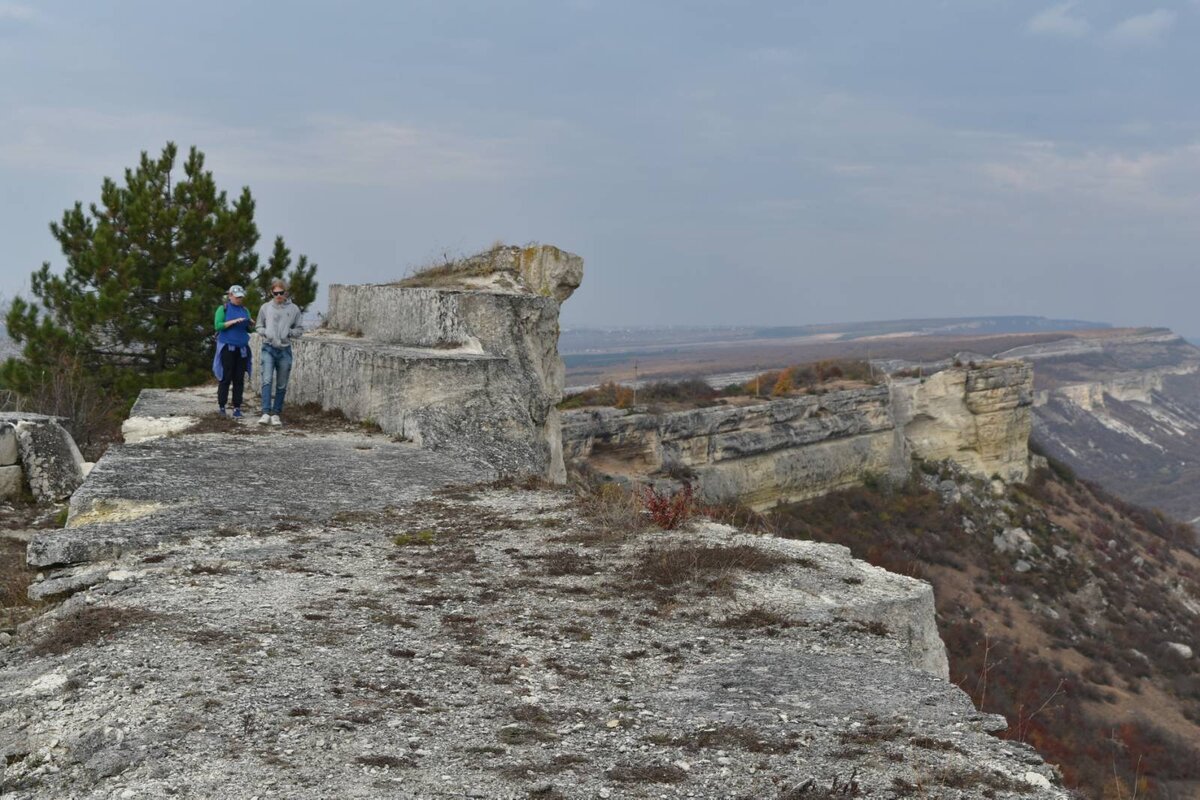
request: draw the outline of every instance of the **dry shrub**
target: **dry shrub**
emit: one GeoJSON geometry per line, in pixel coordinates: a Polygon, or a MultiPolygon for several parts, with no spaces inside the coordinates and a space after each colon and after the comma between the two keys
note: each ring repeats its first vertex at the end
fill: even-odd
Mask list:
{"type": "Polygon", "coordinates": [[[543,555],[542,559],[545,564],[545,574],[552,577],[557,577],[577,575],[593,575],[597,570],[597,566],[594,560],[587,556],[567,549],[551,551],[543,555]]]}
{"type": "Polygon", "coordinates": [[[624,783],[679,783],[687,779],[687,772],[674,765],[617,765],[608,770],[607,777],[612,781],[624,783]]]}
{"type": "Polygon", "coordinates": [[[642,502],[653,523],[664,530],[674,530],[687,522],[694,514],[694,492],[690,484],[684,484],[683,488],[674,493],[659,492],[650,486],[645,488],[642,497],[642,502]]]}
{"type": "Polygon", "coordinates": [[[81,646],[93,643],[136,625],[159,618],[158,614],[138,608],[94,607],[90,606],[75,609],[58,619],[53,626],[30,648],[34,655],[60,655],[81,646]]]}
{"type": "Polygon", "coordinates": [[[27,591],[37,572],[27,566],[25,556],[26,546],[18,541],[0,540],[0,628],[12,627],[32,613],[33,605],[28,598],[27,591]]]}
{"type": "Polygon", "coordinates": [[[739,614],[728,617],[720,622],[720,627],[738,630],[747,630],[763,628],[788,628],[797,624],[795,620],[764,607],[755,607],[739,614]]]}
{"type": "Polygon", "coordinates": [[[586,481],[581,484],[577,493],[577,502],[580,512],[597,530],[598,538],[620,538],[645,529],[650,523],[644,512],[639,495],[634,491],[614,483],[597,483],[586,481]]]}
{"type": "Polygon", "coordinates": [[[787,754],[797,749],[797,744],[793,741],[764,734],[744,725],[723,724],[690,732],[683,736],[671,738],[665,743],[675,747],[680,747],[692,752],[705,749],[732,750],[743,750],[748,752],[766,754],[787,754]]]}
{"type": "Polygon", "coordinates": [[[79,359],[68,353],[60,353],[54,368],[37,371],[30,370],[27,391],[21,394],[6,390],[0,398],[0,405],[4,410],[36,412],[64,418],[65,424],[85,458],[90,461],[96,461],[109,445],[120,440],[120,429],[128,404],[119,393],[105,389],[79,359]]]}
{"type": "Polygon", "coordinates": [[[736,572],[770,572],[794,563],[793,559],[749,545],[682,545],[668,548],[652,548],[644,552],[632,571],[634,579],[648,586],[673,593],[691,584],[702,584],[713,590],[729,590],[736,572]]]}

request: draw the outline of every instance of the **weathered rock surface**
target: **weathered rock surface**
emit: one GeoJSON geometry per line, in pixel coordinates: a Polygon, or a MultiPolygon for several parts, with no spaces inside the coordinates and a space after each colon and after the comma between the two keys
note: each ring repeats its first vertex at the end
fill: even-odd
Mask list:
{"type": "Polygon", "coordinates": [[[74,594],[0,645],[0,749],[6,758],[0,791],[12,798],[231,797],[461,798],[580,797],[770,797],[855,781],[860,796],[883,796],[903,784],[965,798],[1063,798],[1054,773],[1028,747],[987,735],[1004,721],[975,711],[964,694],[944,679],[945,659],[933,627],[929,586],[855,561],[840,547],[751,536],[708,522],[681,533],[608,531],[578,511],[570,493],[476,486],[436,488],[463,479],[461,462],[377,435],[290,433],[285,429],[250,435],[186,434],[112,448],[71,503],[71,527],[34,540],[31,556],[62,535],[76,542],[78,555],[105,561],[47,577],[74,594]],[[668,555],[688,548],[736,554],[710,586],[668,555]],[[89,534],[107,540],[118,527],[130,535],[121,548],[85,546],[89,534]],[[774,567],[748,572],[745,552],[757,552],[774,567]]]}
{"type": "Polygon", "coordinates": [[[557,350],[559,305],[582,279],[582,259],[543,245],[538,248],[513,248],[511,269],[515,281],[512,290],[409,288],[396,285],[332,286],[326,327],[297,341],[288,397],[294,402],[314,402],[358,420],[371,420],[388,433],[400,435],[430,449],[468,453],[506,475],[537,474],[556,482],[565,481],[557,403],[561,398],[565,373],[557,350]]]}
{"type": "Polygon", "coordinates": [[[932,461],[951,460],[975,474],[986,476],[997,475],[1007,481],[1022,481],[1027,477],[1029,460],[1028,439],[1032,427],[1033,371],[1026,363],[1008,361],[991,363],[974,369],[948,369],[921,380],[905,380],[893,385],[896,422],[902,427],[912,455],[917,458],[932,461]]]}
{"type": "Polygon", "coordinates": [[[19,461],[19,454],[15,432],[11,425],[0,426],[0,466],[18,465],[19,461]]]}
{"type": "Polygon", "coordinates": [[[399,498],[417,496],[436,486],[488,477],[489,473],[476,465],[394,441],[385,436],[350,433],[318,437],[293,429],[256,429],[255,435],[208,434],[162,438],[146,442],[111,447],[90,474],[85,484],[71,497],[66,529],[41,532],[29,543],[28,561],[37,567],[113,558],[131,550],[170,544],[200,532],[221,528],[233,532],[253,527],[269,527],[330,518],[340,513],[377,509],[399,498]]]}
{"type": "Polygon", "coordinates": [[[898,455],[887,387],[875,388],[783,399],[751,406],[709,408],[665,414],[631,413],[609,407],[565,412],[563,425],[564,451],[569,460],[587,463],[599,471],[614,474],[686,470],[695,475],[694,483],[701,496],[715,500],[736,498],[756,508],[768,507],[780,501],[797,501],[861,483],[865,474],[904,476],[908,460],[898,455]]]}
{"type": "Polygon", "coordinates": [[[398,285],[410,288],[451,288],[483,290],[494,292],[531,294],[554,298],[560,303],[566,300],[581,283],[583,275],[583,259],[551,245],[532,244],[525,246],[497,246],[476,255],[429,269],[399,281],[398,285]]]}
{"type": "Polygon", "coordinates": [[[215,390],[210,386],[172,391],[148,389],[140,393],[128,417],[122,424],[122,438],[125,443],[134,444],[151,439],[179,433],[194,425],[202,418],[213,413],[216,409],[215,390]]]}
{"type": "Polygon", "coordinates": [[[35,499],[43,503],[57,502],[66,498],[82,483],[85,475],[84,460],[69,432],[59,424],[58,418],[46,415],[26,413],[5,413],[0,416],[0,431],[10,430],[18,452],[24,479],[35,499]]]}
{"type": "Polygon", "coordinates": [[[861,483],[870,476],[900,480],[907,476],[912,457],[935,461],[948,459],[977,474],[1019,481],[1027,476],[1032,376],[1027,364],[999,362],[976,368],[951,368],[925,379],[895,382],[891,385],[788,398],[747,406],[723,406],[662,414],[636,413],[607,408],[566,411],[563,424],[564,449],[567,459],[617,477],[690,473],[701,496],[713,501],[735,499],[756,508],[803,500],[861,483]]]}

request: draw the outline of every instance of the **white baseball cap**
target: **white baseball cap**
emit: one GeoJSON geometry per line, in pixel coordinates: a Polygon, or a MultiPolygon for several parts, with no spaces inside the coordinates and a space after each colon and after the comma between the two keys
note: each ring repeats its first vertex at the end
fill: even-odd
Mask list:
{"type": "Polygon", "coordinates": [[[246,297],[246,292],[243,286],[235,284],[230,287],[227,294],[237,297],[246,297]]]}

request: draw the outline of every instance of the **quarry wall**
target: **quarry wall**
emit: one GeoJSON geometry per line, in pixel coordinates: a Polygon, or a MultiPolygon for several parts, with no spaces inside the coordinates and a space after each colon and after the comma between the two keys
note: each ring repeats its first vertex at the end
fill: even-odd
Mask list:
{"type": "Polygon", "coordinates": [[[1019,482],[1028,474],[1028,437],[1031,426],[1032,372],[1028,364],[1001,362],[976,367],[952,368],[926,378],[896,381],[888,385],[780,399],[749,406],[723,406],[660,414],[599,407],[564,413],[563,444],[567,460],[620,479],[658,474],[688,476],[702,497],[710,501],[737,500],[760,510],[780,502],[796,502],[862,483],[871,476],[903,479],[913,459],[953,461],[974,473],[1019,482]]]}

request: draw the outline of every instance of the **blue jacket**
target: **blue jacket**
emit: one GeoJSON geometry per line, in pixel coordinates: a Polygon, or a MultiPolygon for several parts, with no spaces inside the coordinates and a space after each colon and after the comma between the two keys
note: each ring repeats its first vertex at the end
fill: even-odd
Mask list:
{"type": "Polygon", "coordinates": [[[221,357],[222,352],[226,347],[240,350],[244,360],[247,375],[252,374],[252,358],[249,346],[249,330],[252,323],[248,309],[226,302],[223,308],[218,308],[214,321],[222,324],[217,330],[216,343],[212,370],[218,381],[225,380],[221,357]],[[222,322],[239,318],[247,319],[247,323],[223,328],[222,322]]]}

